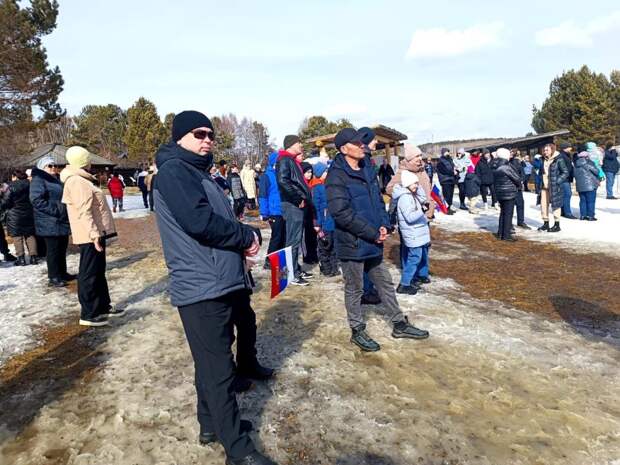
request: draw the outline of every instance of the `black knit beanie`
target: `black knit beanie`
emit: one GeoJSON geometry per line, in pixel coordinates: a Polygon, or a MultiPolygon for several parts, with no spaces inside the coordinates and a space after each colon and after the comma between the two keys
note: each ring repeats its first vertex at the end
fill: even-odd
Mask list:
{"type": "Polygon", "coordinates": [[[213,126],[209,118],[202,113],[195,111],[183,111],[174,117],[172,125],[172,139],[175,143],[188,133],[196,128],[205,127],[214,130],[213,126]]]}
{"type": "Polygon", "coordinates": [[[300,142],[300,138],[296,135],[287,135],[284,139],[283,146],[284,150],[289,150],[287,149],[298,142],[300,142]]]}

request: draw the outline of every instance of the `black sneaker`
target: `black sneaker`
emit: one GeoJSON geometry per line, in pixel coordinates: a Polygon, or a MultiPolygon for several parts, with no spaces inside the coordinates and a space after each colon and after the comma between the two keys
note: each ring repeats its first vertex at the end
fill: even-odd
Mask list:
{"type": "Polygon", "coordinates": [[[65,287],[67,286],[67,282],[61,279],[55,278],[53,278],[48,281],[48,287],[53,287],[58,288],[65,287]]]}
{"type": "Polygon", "coordinates": [[[274,369],[262,366],[258,361],[254,361],[254,363],[246,365],[238,364],[238,368],[237,371],[239,375],[250,379],[261,380],[266,380],[272,378],[274,374],[274,369]]]}
{"type": "Polygon", "coordinates": [[[430,284],[431,282],[430,278],[428,277],[418,277],[416,281],[417,282],[421,284],[430,284]]]}
{"type": "Polygon", "coordinates": [[[4,252],[3,257],[5,262],[14,262],[18,259],[9,252],[5,253],[4,252]]]}
{"type": "Polygon", "coordinates": [[[279,465],[262,454],[256,451],[255,451],[250,454],[242,459],[234,460],[230,458],[226,457],[226,465],[279,465]]]}
{"type": "Polygon", "coordinates": [[[314,277],[314,275],[312,273],[304,271],[302,271],[300,275],[300,277],[307,280],[309,279],[313,279],[314,277]]]}
{"type": "Polygon", "coordinates": [[[550,227],[549,226],[549,221],[544,221],[543,225],[537,229],[539,230],[537,231],[549,231],[550,227]]]}
{"type": "Polygon", "coordinates": [[[80,318],[79,323],[79,325],[96,327],[105,326],[109,324],[107,316],[103,315],[101,315],[91,319],[84,319],[80,318]]]}
{"type": "Polygon", "coordinates": [[[520,223],[516,226],[518,227],[525,230],[530,230],[531,228],[530,226],[525,223],[520,223]]]}
{"type": "Polygon", "coordinates": [[[412,286],[405,286],[401,284],[399,284],[396,290],[396,293],[400,294],[415,295],[417,294],[418,290],[416,287],[412,286]]]}
{"type": "Polygon", "coordinates": [[[550,233],[554,233],[559,232],[561,231],[559,222],[555,222],[554,226],[548,229],[549,234],[550,233]]]}
{"type": "MultiPolygon", "coordinates": [[[[201,432],[199,435],[199,443],[202,445],[208,445],[214,443],[218,441],[216,434],[213,432],[201,432]]],[[[253,426],[251,422],[247,420],[242,419],[240,422],[240,429],[242,433],[248,433],[253,430],[253,426]]]]}
{"type": "Polygon", "coordinates": [[[392,337],[397,338],[424,339],[429,338],[429,333],[428,331],[417,328],[409,323],[407,318],[405,316],[405,321],[400,322],[395,324],[392,333],[392,337]]]}
{"type": "Polygon", "coordinates": [[[119,317],[125,314],[125,310],[123,309],[118,309],[110,304],[107,311],[101,314],[102,315],[108,317],[119,317]]]}
{"type": "Polygon", "coordinates": [[[599,220],[595,217],[588,217],[588,221],[597,221],[599,220]]]}
{"type": "Polygon", "coordinates": [[[301,277],[295,278],[292,282],[291,280],[291,285],[302,286],[308,286],[309,284],[309,282],[304,279],[304,278],[300,276],[301,277]]]}
{"type": "Polygon", "coordinates": [[[366,326],[362,325],[356,329],[352,329],[352,335],[350,341],[354,344],[358,346],[362,351],[371,352],[375,352],[380,350],[380,345],[369,336],[365,330],[366,326]]]}
{"type": "Polygon", "coordinates": [[[372,293],[368,293],[363,295],[361,301],[361,305],[377,305],[381,303],[381,299],[380,298],[377,294],[372,293]]]}

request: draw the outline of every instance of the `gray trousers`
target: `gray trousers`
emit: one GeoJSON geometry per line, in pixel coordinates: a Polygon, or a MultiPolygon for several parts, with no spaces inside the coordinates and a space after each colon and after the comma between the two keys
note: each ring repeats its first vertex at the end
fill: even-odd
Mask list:
{"type": "Polygon", "coordinates": [[[301,267],[299,263],[299,249],[301,245],[303,235],[304,217],[304,210],[288,202],[281,201],[281,205],[282,215],[285,221],[286,233],[286,247],[292,247],[292,255],[295,277],[299,277],[301,273],[301,267]]]}
{"type": "Polygon", "coordinates": [[[382,263],[382,256],[364,261],[341,261],[341,266],[345,283],[344,289],[345,295],[345,306],[350,327],[354,329],[364,325],[363,314],[361,300],[364,292],[363,285],[363,273],[367,272],[370,278],[374,284],[381,299],[381,304],[384,308],[384,312],[388,315],[392,324],[405,321],[405,316],[402,312],[397,301],[393,283],[390,275],[386,268],[382,263]]]}

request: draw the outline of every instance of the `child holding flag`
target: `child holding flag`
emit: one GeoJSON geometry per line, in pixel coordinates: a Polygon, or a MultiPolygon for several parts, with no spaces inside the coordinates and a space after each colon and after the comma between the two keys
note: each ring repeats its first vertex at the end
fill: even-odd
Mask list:
{"type": "Polygon", "coordinates": [[[398,222],[404,248],[402,256],[402,274],[401,281],[396,291],[397,293],[415,295],[417,291],[417,283],[430,283],[428,255],[430,243],[430,231],[425,213],[427,208],[426,196],[422,188],[420,188],[417,175],[409,171],[403,171],[400,184],[394,187],[393,198],[397,202],[398,222]]]}

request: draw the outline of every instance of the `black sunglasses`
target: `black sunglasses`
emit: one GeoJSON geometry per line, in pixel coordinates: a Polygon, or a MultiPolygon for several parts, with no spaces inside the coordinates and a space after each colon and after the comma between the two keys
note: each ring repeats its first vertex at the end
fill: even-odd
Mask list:
{"type": "Polygon", "coordinates": [[[192,133],[196,139],[203,140],[207,138],[212,141],[216,140],[215,139],[215,135],[213,131],[201,130],[195,130],[197,131],[192,131],[192,133]]]}

